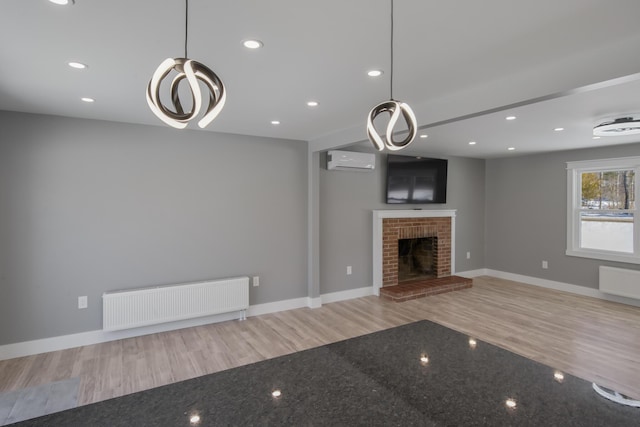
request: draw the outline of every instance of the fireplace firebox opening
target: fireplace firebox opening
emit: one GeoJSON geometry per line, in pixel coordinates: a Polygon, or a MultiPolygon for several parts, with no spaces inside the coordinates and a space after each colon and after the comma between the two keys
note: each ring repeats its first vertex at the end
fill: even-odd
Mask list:
{"type": "Polygon", "coordinates": [[[411,280],[430,278],[437,278],[437,237],[426,237],[403,239],[398,239],[398,283],[411,280]]]}

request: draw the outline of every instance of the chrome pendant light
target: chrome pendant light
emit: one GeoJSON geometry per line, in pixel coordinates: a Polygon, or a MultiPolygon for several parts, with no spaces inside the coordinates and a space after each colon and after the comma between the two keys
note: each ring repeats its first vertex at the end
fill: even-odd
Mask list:
{"type": "Polygon", "coordinates": [[[178,129],[184,129],[200,112],[203,102],[202,92],[198,80],[202,81],[208,89],[209,99],[207,110],[198,122],[199,128],[204,128],[213,121],[223,108],[226,100],[226,91],[222,80],[211,70],[201,63],[194,60],[188,59],[187,51],[188,31],[188,0],[185,0],[185,51],[184,58],[167,58],[159,66],[154,73],[147,87],[146,98],[151,111],[160,119],[167,124],[178,129]],[[177,73],[170,84],[170,93],[173,108],[165,107],[160,98],[160,88],[163,81],[173,70],[177,73]],[[180,83],[186,79],[191,93],[192,105],[190,111],[185,112],[180,100],[178,89],[180,83]]]}
{"type": "Polygon", "coordinates": [[[417,131],[417,123],[416,118],[412,110],[408,104],[393,99],[393,20],[394,1],[391,0],[391,43],[390,100],[382,102],[373,108],[368,115],[367,126],[367,131],[368,137],[378,151],[382,151],[385,147],[389,150],[394,151],[400,150],[408,146],[415,138],[417,131]],[[376,117],[383,113],[388,113],[390,117],[383,139],[375,128],[374,121],[376,117]],[[408,128],[408,133],[406,137],[400,141],[394,140],[393,135],[394,129],[401,115],[404,120],[408,128]]]}

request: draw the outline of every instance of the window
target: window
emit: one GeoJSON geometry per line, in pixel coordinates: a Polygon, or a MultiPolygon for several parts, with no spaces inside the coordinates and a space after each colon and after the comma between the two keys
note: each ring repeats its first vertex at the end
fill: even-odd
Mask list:
{"type": "Polygon", "coordinates": [[[567,229],[567,255],[640,264],[640,229],[636,201],[640,192],[640,157],[572,162],[567,163],[568,190],[567,229]]]}

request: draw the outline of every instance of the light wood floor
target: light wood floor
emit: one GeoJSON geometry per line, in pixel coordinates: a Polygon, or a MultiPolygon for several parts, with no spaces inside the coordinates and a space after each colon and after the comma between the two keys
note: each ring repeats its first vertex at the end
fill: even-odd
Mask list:
{"type": "Polygon", "coordinates": [[[79,404],[86,404],[306,349],[422,319],[430,320],[582,378],[616,390],[633,398],[640,399],[640,308],[560,292],[489,277],[474,278],[474,288],[400,303],[388,302],[373,296],[324,305],[317,309],[304,308],[250,318],[243,322],[233,321],[9,360],[0,361],[0,391],[14,390],[75,377],[80,377],[79,404]]]}

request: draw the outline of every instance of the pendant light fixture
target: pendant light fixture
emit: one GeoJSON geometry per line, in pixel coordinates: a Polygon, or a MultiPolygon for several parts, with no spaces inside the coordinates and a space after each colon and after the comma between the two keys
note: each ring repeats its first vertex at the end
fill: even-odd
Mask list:
{"type": "Polygon", "coordinates": [[[370,140],[378,151],[382,151],[385,147],[389,150],[394,151],[400,150],[408,146],[415,138],[417,131],[417,124],[415,116],[412,110],[408,104],[393,99],[393,23],[394,0],[391,0],[391,54],[390,69],[390,100],[382,102],[373,108],[368,115],[367,126],[367,133],[370,140]],[[396,124],[401,115],[404,119],[408,128],[408,134],[402,141],[397,141],[393,139],[393,132],[396,124]],[[375,118],[382,113],[388,113],[390,117],[386,130],[384,140],[379,134],[374,125],[375,118]]]}
{"type": "Polygon", "coordinates": [[[223,108],[226,100],[226,91],[222,80],[211,70],[201,63],[194,60],[188,59],[187,51],[188,33],[188,0],[185,0],[185,42],[183,58],[167,58],[160,64],[154,73],[147,87],[146,98],[151,111],[160,119],[167,124],[178,129],[184,129],[190,120],[194,119],[200,112],[203,102],[202,92],[198,80],[202,82],[207,86],[209,93],[209,99],[208,108],[198,123],[199,128],[204,128],[213,121],[223,108]],[[165,107],[160,98],[160,90],[162,82],[174,70],[177,74],[170,83],[170,95],[173,108],[165,107]],[[178,92],[179,85],[185,78],[190,89],[192,102],[190,111],[184,111],[178,92]]]}

